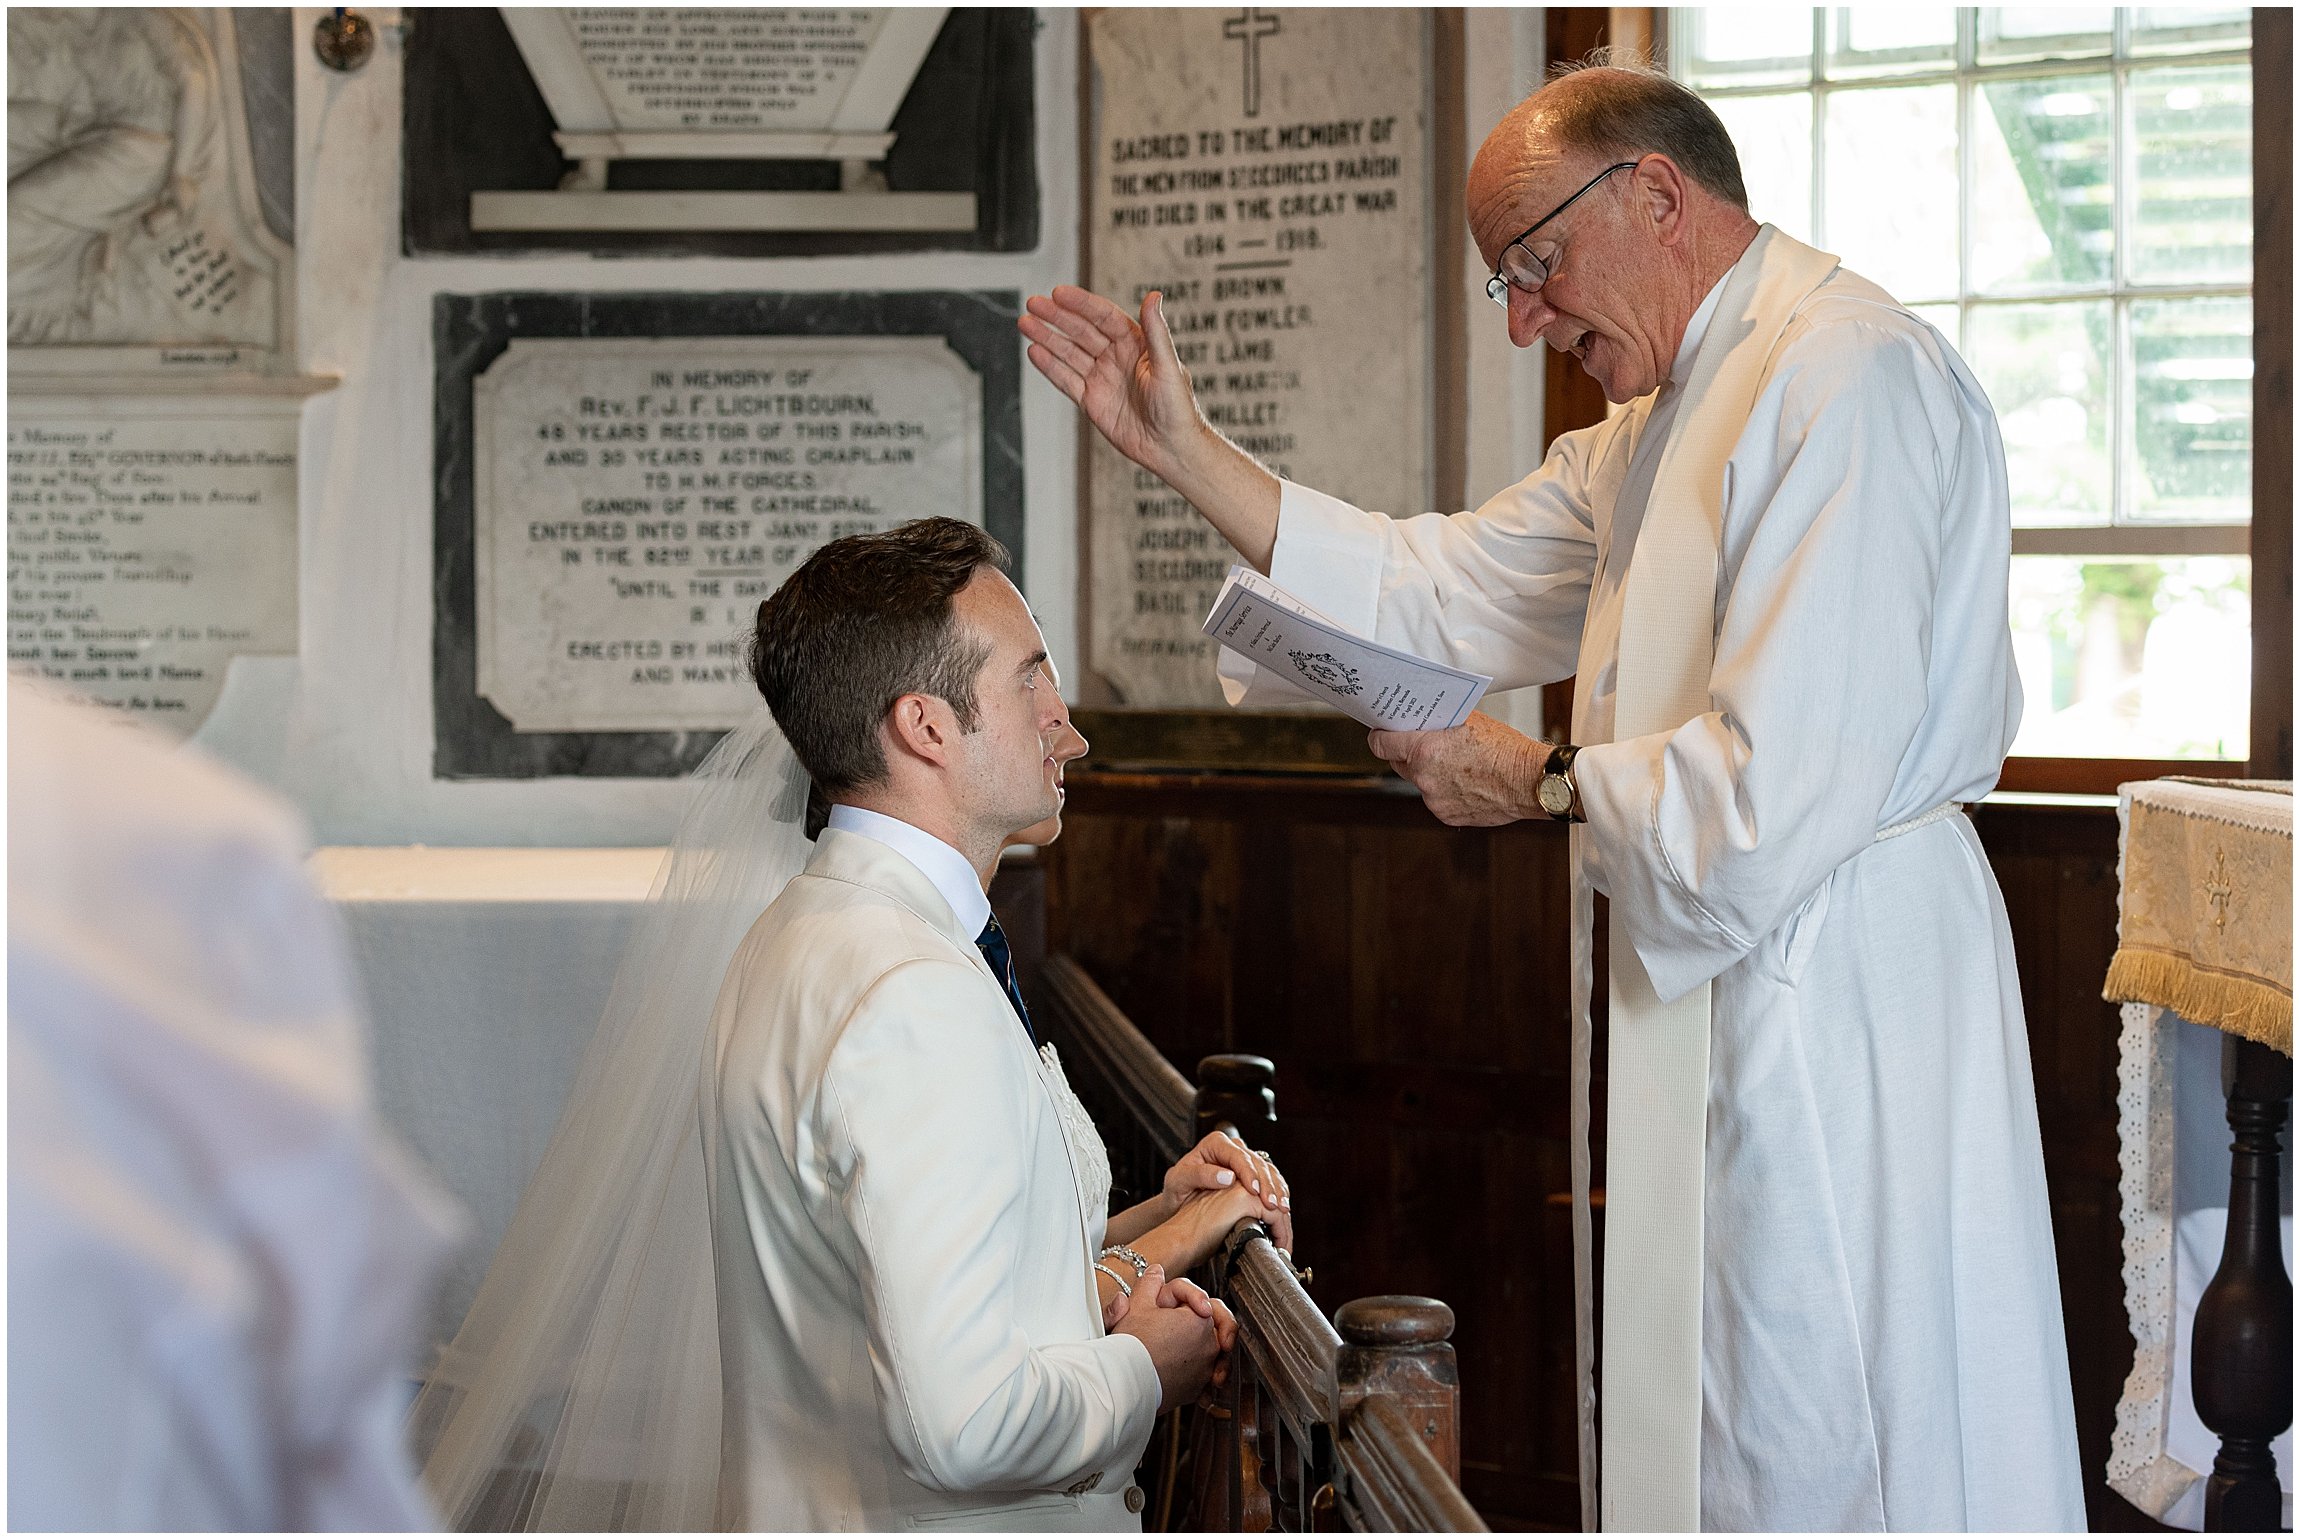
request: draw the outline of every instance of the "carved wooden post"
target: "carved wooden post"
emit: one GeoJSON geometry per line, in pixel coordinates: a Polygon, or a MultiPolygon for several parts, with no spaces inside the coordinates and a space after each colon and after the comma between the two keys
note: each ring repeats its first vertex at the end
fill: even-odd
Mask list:
{"type": "Polygon", "coordinates": [[[2273,1531],[2281,1527],[2281,1494],[2270,1443],[2292,1419],[2292,1294],[2281,1253],[2278,1155],[2292,1088],[2292,1061],[2272,1048],[2231,1037],[2225,1050],[2232,1064],[2226,1114],[2235,1136],[2225,1246],[2218,1270],[2198,1303],[2192,1339],[2192,1391],[2199,1418],[2222,1438],[2206,1493],[2205,1529],[2219,1531],[2273,1531]]]}
{"type": "Polygon", "coordinates": [[[1251,1148],[1266,1148],[1276,1120],[1274,1090],[1275,1065],[1269,1059],[1255,1055],[1221,1054],[1204,1057],[1198,1064],[1196,1100],[1197,1137],[1201,1139],[1225,1122],[1233,1125],[1251,1148]]]}
{"type": "Polygon", "coordinates": [[[1456,1322],[1451,1308],[1439,1300],[1413,1296],[1375,1296],[1346,1302],[1333,1317],[1342,1341],[1337,1357],[1337,1409],[1341,1426],[1347,1427],[1358,1403],[1373,1393],[1394,1397],[1455,1484],[1460,1479],[1458,1366],[1449,1338],[1456,1322]]]}
{"type": "MultiPolygon", "coordinates": [[[[1198,1480],[1200,1507],[1194,1515],[1202,1528],[1211,1516],[1222,1520],[1212,1527],[1232,1531],[1258,1531],[1270,1528],[1267,1497],[1258,1472],[1261,1405],[1250,1365],[1242,1349],[1233,1361],[1230,1379],[1217,1404],[1200,1419],[1199,1461],[1202,1467],[1198,1480]]],[[[1234,1126],[1250,1147],[1266,1147],[1275,1120],[1272,1061],[1257,1056],[1224,1054],[1205,1057],[1198,1064],[1194,1139],[1201,1139],[1225,1123],[1234,1126]]],[[[1217,1256],[1215,1276],[1200,1272],[1201,1281],[1214,1291],[1224,1286],[1227,1265],[1217,1256]]]]}
{"type": "MultiPolygon", "coordinates": [[[[1189,1485],[1156,1527],[1163,1530],[1220,1532],[1237,1529],[1232,1493],[1235,1480],[1235,1385],[1223,1387],[1182,1418],[1189,1442],[1186,1455],[1175,1470],[1188,1472],[1189,1485]]],[[[1144,1530],[1153,1528],[1146,1514],[1144,1530]]]]}

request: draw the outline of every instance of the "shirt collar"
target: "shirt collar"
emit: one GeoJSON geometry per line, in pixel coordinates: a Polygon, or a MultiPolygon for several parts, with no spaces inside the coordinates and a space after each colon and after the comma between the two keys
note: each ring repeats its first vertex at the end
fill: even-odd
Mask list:
{"type": "Polygon", "coordinates": [[[869,837],[910,861],[928,879],[951,909],[959,928],[970,937],[978,936],[992,915],[991,905],[974,868],[958,850],[914,825],[868,809],[841,803],[831,807],[826,827],[869,837]]]}
{"type": "Polygon", "coordinates": [[[1680,388],[1689,380],[1700,345],[1714,317],[1729,272],[1714,284],[1687,324],[1679,352],[1670,370],[1670,383],[1680,388]]]}

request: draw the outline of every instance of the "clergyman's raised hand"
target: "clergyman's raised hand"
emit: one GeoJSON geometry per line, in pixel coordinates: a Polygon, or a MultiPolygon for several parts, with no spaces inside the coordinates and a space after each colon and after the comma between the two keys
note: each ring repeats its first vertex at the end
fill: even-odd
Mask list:
{"type": "Polygon", "coordinates": [[[1113,302],[1074,285],[1061,285],[1045,296],[1031,296],[1019,321],[1032,365],[1079,407],[1120,453],[1160,478],[1194,505],[1250,566],[1267,574],[1272,561],[1282,494],[1279,479],[1209,425],[1198,411],[1189,377],[1169,333],[1160,292],[1151,291],[1143,297],[1139,321],[1113,302]]]}
{"type": "Polygon", "coordinates": [[[1111,300],[1073,285],[1060,285],[1049,295],[1030,297],[1018,325],[1030,344],[1026,353],[1034,367],[1086,413],[1095,426],[1123,455],[1164,478],[1173,479],[1187,441],[1202,425],[1186,369],[1182,367],[1163,315],[1162,295],[1154,290],[1144,297],[1139,322],[1111,300]]]}

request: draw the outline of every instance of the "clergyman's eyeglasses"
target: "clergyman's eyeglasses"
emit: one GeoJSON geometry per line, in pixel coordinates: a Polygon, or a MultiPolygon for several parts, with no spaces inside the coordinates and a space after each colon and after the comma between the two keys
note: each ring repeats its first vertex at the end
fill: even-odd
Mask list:
{"type": "Polygon", "coordinates": [[[1530,237],[1615,172],[1636,167],[1641,161],[1634,160],[1609,166],[1503,248],[1497,268],[1486,284],[1486,293],[1494,302],[1506,308],[1509,302],[1509,290],[1514,287],[1530,294],[1537,293],[1550,276],[1551,266],[1524,244],[1530,237]]]}

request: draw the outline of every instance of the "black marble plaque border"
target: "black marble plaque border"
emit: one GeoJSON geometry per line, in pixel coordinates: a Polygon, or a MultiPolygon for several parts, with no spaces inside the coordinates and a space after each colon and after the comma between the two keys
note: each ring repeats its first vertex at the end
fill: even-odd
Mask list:
{"type": "MultiPolygon", "coordinates": [[[[972,191],[977,197],[978,224],[966,231],[473,231],[469,199],[475,190],[551,190],[571,168],[553,139],[556,122],[496,8],[423,7],[406,11],[401,240],[407,255],[574,251],[598,254],[784,256],[955,250],[1028,251],[1039,244],[1042,205],[1036,170],[1035,38],[1040,22],[1031,8],[953,8],[892,122],[897,141],[881,168],[891,191],[972,191]]],[[[835,190],[840,184],[835,162],[629,160],[610,165],[610,189],[835,190]]]]}
{"type": "Polygon", "coordinates": [[[747,336],[927,336],[943,338],[982,381],[982,501],[987,529],[1010,550],[1016,583],[1023,582],[1025,553],[1017,291],[949,291],[496,293],[436,295],[433,307],[435,390],[434,434],[433,629],[434,777],[441,779],[528,779],[546,777],[671,777],[690,771],[719,739],[721,731],[521,733],[477,690],[473,381],[518,338],[657,338],[747,336]]]}

